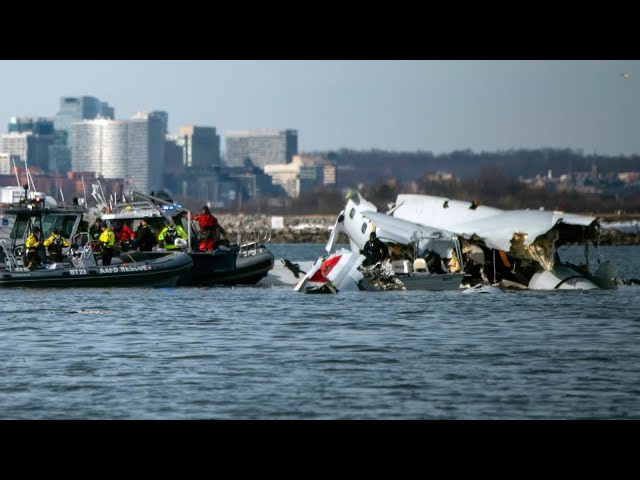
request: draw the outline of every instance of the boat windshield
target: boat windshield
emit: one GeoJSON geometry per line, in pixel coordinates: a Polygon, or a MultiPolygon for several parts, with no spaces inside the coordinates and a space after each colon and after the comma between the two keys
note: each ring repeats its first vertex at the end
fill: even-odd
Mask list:
{"type": "Polygon", "coordinates": [[[34,226],[38,226],[42,231],[42,237],[47,238],[51,233],[54,228],[58,228],[61,235],[68,240],[75,232],[81,220],[81,214],[74,212],[52,212],[41,216],[28,213],[18,213],[15,217],[9,237],[18,242],[25,239],[27,234],[29,234],[34,226]]]}
{"type": "Polygon", "coordinates": [[[71,215],[59,214],[57,215],[45,215],[42,220],[42,226],[44,233],[48,236],[54,228],[58,228],[62,236],[67,239],[75,232],[76,222],[78,219],[78,215],[71,215]]]}

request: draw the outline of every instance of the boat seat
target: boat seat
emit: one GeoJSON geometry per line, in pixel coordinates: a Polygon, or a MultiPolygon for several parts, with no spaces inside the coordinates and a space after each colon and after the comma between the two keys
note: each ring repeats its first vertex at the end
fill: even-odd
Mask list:
{"type": "Polygon", "coordinates": [[[423,258],[419,258],[415,260],[413,264],[413,268],[414,272],[427,272],[427,267],[426,260],[423,258]]]}
{"type": "Polygon", "coordinates": [[[393,271],[397,274],[406,274],[410,273],[410,261],[408,260],[398,260],[391,262],[393,271]]]}

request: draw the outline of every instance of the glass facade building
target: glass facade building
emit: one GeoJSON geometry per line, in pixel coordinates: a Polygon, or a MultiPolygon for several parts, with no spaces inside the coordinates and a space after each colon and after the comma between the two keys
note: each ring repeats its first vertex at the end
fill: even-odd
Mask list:
{"type": "Polygon", "coordinates": [[[70,130],[69,143],[71,149],[72,171],[91,171],[110,179],[122,178],[126,180],[130,188],[146,193],[163,187],[164,147],[166,128],[166,112],[150,112],[152,113],[136,114],[132,119],[117,121],[101,119],[73,123],[70,130]]]}
{"type": "Polygon", "coordinates": [[[90,96],[84,96],[80,97],[60,97],[60,109],[55,118],[54,123],[55,130],[60,130],[69,131],[72,123],[84,120],[95,119],[99,117],[107,119],[114,119],[115,115],[114,108],[94,97],[90,96]]]}

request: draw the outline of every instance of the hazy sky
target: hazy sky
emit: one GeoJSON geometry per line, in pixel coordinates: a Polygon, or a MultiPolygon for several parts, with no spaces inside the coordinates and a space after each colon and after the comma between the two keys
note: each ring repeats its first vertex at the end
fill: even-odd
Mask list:
{"type": "Polygon", "coordinates": [[[300,151],[374,148],[404,151],[425,150],[439,153],[468,148],[477,151],[549,147],[581,149],[586,153],[640,155],[640,61],[346,61],[131,61],[47,61],[0,61],[0,131],[6,132],[10,116],[55,116],[61,96],[93,95],[115,107],[116,119],[127,118],[136,111],[161,110],[168,111],[170,132],[182,125],[214,126],[223,137],[226,131],[262,128],[297,128],[300,151]]]}

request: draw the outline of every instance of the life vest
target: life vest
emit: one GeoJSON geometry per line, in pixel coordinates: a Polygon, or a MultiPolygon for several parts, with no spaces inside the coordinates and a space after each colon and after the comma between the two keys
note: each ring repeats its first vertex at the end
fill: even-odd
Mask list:
{"type": "Polygon", "coordinates": [[[29,252],[35,252],[37,247],[37,244],[39,241],[34,233],[31,233],[27,238],[25,245],[27,248],[29,252]]]}
{"type": "Polygon", "coordinates": [[[107,228],[101,234],[99,238],[100,245],[103,247],[110,248],[114,246],[115,241],[115,237],[113,232],[107,228]]]}
{"type": "Polygon", "coordinates": [[[176,229],[175,227],[171,227],[167,229],[166,230],[164,234],[164,240],[166,244],[168,244],[173,245],[176,238],[178,238],[176,229]]]}
{"type": "Polygon", "coordinates": [[[44,241],[44,246],[48,247],[50,253],[54,254],[58,254],[62,252],[62,247],[67,247],[70,245],[58,234],[52,234],[48,239],[44,241]]]}

